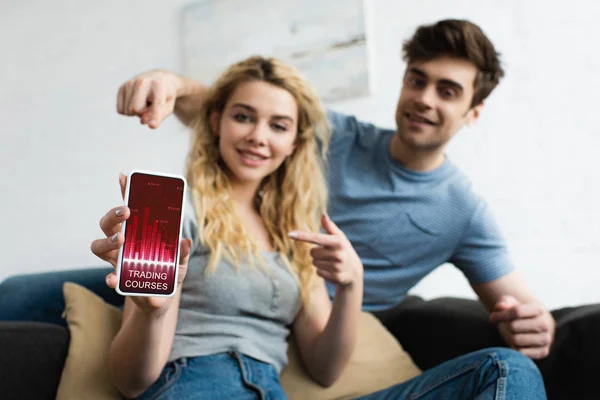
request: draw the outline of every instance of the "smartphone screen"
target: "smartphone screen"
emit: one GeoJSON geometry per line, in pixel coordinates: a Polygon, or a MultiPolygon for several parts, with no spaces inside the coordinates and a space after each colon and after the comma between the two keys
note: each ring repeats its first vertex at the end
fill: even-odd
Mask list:
{"type": "Polygon", "coordinates": [[[119,281],[118,288],[120,293],[126,295],[136,294],[141,295],[161,295],[168,296],[174,293],[176,283],[184,197],[185,191],[185,181],[182,177],[170,176],[134,171],[129,176],[126,198],[126,203],[131,213],[124,226],[124,241],[119,259],[119,281]]]}

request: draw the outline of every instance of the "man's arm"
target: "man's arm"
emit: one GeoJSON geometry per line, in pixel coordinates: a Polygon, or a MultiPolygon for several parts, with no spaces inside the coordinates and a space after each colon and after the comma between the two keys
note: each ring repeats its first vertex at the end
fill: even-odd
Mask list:
{"type": "Polygon", "coordinates": [[[474,290],[490,312],[490,320],[497,325],[500,332],[505,340],[511,347],[532,358],[537,359],[547,357],[554,338],[555,322],[552,316],[530,290],[525,283],[519,271],[513,271],[506,275],[490,282],[472,285],[474,290]]]}
{"type": "Polygon", "coordinates": [[[198,113],[201,108],[207,92],[207,87],[200,82],[187,78],[179,77],[181,82],[179,91],[175,101],[174,112],[178,119],[184,124],[188,126],[193,119],[198,113]]]}
{"type": "Polygon", "coordinates": [[[527,286],[519,271],[514,270],[511,272],[493,281],[484,283],[471,285],[473,289],[489,311],[492,312],[500,299],[504,295],[514,297],[521,302],[526,303],[540,303],[527,286]]]}
{"type": "Polygon", "coordinates": [[[142,124],[148,125],[152,129],[158,128],[165,118],[174,113],[182,123],[188,126],[199,111],[206,95],[207,87],[201,83],[191,79],[179,76],[169,71],[163,70],[153,70],[139,75],[124,83],[119,89],[117,97],[117,110],[120,114],[130,116],[138,116],[142,124]]]}
{"type": "Polygon", "coordinates": [[[490,320],[495,323],[506,342],[512,347],[532,358],[542,358],[547,356],[554,336],[554,321],[552,317],[526,285],[522,277],[514,268],[498,226],[488,206],[480,198],[462,238],[450,260],[455,265],[466,275],[475,291],[490,312],[490,320]]]}

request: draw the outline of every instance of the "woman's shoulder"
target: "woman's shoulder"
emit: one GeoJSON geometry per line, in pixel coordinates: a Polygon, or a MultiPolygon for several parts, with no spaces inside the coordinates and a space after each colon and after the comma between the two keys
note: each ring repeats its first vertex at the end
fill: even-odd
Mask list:
{"type": "Polygon", "coordinates": [[[192,246],[191,251],[193,252],[199,244],[198,231],[198,221],[196,215],[192,189],[188,189],[184,201],[181,234],[182,238],[188,238],[192,240],[192,246]]]}

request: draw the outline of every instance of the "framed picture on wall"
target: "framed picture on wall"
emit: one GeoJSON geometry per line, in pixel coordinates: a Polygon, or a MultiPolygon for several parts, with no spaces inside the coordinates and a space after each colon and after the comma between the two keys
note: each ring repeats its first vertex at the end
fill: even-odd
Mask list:
{"type": "Polygon", "coordinates": [[[294,0],[204,0],[185,6],[182,12],[183,71],[185,75],[210,84],[230,64],[252,55],[271,56],[297,67],[310,81],[317,91],[323,102],[327,103],[369,95],[368,65],[363,5],[363,0],[305,0],[301,2],[294,0]]]}

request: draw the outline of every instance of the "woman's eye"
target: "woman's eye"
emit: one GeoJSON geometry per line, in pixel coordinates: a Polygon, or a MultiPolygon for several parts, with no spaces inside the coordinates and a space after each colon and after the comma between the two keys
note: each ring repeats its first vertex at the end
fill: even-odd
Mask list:
{"type": "Polygon", "coordinates": [[[237,122],[246,122],[250,119],[248,115],[242,114],[236,114],[235,113],[234,118],[237,122]]]}
{"type": "Polygon", "coordinates": [[[280,131],[282,132],[287,130],[287,127],[283,125],[277,124],[273,124],[273,126],[272,126],[274,130],[280,131]]]}

